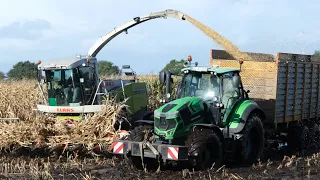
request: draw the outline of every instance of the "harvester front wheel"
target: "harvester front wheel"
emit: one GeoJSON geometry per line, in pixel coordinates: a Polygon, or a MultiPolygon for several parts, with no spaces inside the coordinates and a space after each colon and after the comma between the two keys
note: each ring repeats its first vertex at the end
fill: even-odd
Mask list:
{"type": "Polygon", "coordinates": [[[260,114],[255,113],[251,115],[250,115],[243,130],[243,137],[241,143],[242,154],[239,156],[242,157],[242,161],[243,163],[248,164],[256,163],[262,155],[264,147],[264,131],[262,121],[259,115],[260,114]]]}
{"type": "Polygon", "coordinates": [[[214,167],[220,167],[222,164],[222,145],[219,138],[215,133],[213,130],[204,128],[195,128],[190,134],[187,139],[186,143],[188,146],[188,153],[190,160],[191,165],[195,168],[198,169],[204,169],[211,168],[214,164],[214,167]]]}

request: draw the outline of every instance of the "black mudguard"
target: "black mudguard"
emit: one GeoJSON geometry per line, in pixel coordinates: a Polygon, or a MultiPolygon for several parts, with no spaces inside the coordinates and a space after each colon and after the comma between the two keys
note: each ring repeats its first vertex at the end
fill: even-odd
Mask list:
{"type": "Polygon", "coordinates": [[[224,137],[222,131],[219,126],[212,124],[204,124],[200,123],[202,124],[194,124],[193,129],[199,127],[207,128],[211,129],[217,134],[220,139],[221,143],[224,143],[224,137]]]}

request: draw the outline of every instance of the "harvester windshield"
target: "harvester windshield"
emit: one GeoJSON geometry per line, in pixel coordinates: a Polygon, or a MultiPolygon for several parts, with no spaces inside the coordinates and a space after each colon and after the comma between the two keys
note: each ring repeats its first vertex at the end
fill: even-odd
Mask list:
{"type": "Polygon", "coordinates": [[[187,74],[186,74],[182,80],[180,89],[180,93],[178,94],[178,98],[188,97],[193,96],[199,97],[205,100],[211,100],[213,99],[218,100],[220,96],[220,80],[218,76],[211,74],[207,74],[195,72],[187,74]]]}
{"type": "Polygon", "coordinates": [[[58,70],[47,70],[46,73],[46,79],[48,92],[49,104],[52,106],[60,106],[65,105],[69,106],[71,104],[78,105],[76,104],[80,105],[82,99],[80,91],[80,87],[79,74],[76,69],[60,69],[58,70]]]}

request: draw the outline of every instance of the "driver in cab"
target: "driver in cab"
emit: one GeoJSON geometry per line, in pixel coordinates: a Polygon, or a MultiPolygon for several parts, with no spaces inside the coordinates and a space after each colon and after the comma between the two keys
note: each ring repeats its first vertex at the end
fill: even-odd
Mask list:
{"type": "Polygon", "coordinates": [[[70,102],[70,96],[68,95],[72,94],[72,98],[71,102],[74,103],[79,102],[79,98],[80,88],[78,87],[74,87],[73,89],[73,85],[72,76],[69,77],[69,78],[65,80],[64,89],[64,94],[67,101],[68,102],[70,102]]]}

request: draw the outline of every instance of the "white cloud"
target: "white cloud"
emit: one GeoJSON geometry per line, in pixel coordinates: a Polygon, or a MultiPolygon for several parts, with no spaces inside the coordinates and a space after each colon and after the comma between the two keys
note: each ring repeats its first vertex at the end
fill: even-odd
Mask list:
{"type": "MultiPolygon", "coordinates": [[[[320,35],[318,30],[320,26],[317,20],[319,2],[314,0],[306,2],[284,0],[280,1],[272,0],[195,0],[130,1],[92,0],[88,1],[80,0],[57,0],[53,1],[45,0],[32,0],[15,2],[11,0],[3,0],[0,9],[0,29],[15,22],[25,22],[39,19],[50,23],[51,29],[42,32],[40,39],[28,40],[7,39],[0,39],[0,53],[5,55],[6,60],[0,60],[0,70],[6,71],[16,62],[22,60],[52,59],[72,56],[76,54],[86,54],[90,46],[101,36],[118,26],[130,20],[134,17],[167,9],[176,9],[187,14],[220,33],[244,51],[252,51],[274,53],[279,51],[312,53],[316,49],[320,49],[320,35]]],[[[171,59],[181,59],[191,55],[201,64],[208,64],[209,52],[211,48],[221,48],[202,32],[187,22],[174,19],[158,19],[136,26],[129,30],[129,35],[121,34],[109,43],[99,54],[98,58],[114,61],[117,65],[130,64],[139,72],[147,72],[160,69],[171,59]],[[148,68],[143,62],[148,59],[148,68]]],[[[25,34],[19,32],[19,37],[25,34]]]]}

